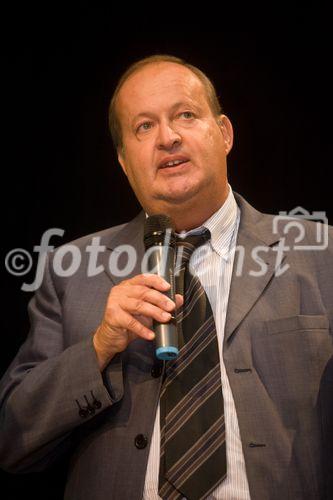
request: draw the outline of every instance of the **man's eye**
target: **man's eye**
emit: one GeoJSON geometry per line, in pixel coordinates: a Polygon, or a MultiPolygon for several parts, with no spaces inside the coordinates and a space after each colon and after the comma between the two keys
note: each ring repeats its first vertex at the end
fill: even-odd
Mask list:
{"type": "Polygon", "coordinates": [[[186,119],[190,119],[194,117],[194,114],[192,112],[186,111],[181,113],[180,112],[180,116],[184,117],[186,119]]]}
{"type": "Polygon", "coordinates": [[[145,131],[149,130],[152,126],[152,122],[147,122],[149,121],[145,122],[141,124],[137,127],[137,132],[144,131],[145,131]]]}

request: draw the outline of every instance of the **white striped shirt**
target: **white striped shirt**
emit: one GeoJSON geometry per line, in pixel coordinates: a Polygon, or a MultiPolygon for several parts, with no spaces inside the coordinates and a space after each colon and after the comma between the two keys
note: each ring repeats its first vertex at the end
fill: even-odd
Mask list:
{"type": "MultiPolygon", "coordinates": [[[[227,469],[227,478],[209,495],[208,500],[249,500],[250,496],[244,461],[237,416],[234,402],[222,355],[224,331],[235,249],[240,216],[240,211],[236,203],[231,187],[229,185],[229,194],[222,207],[209,218],[202,226],[210,230],[211,239],[196,252],[192,256],[190,263],[201,282],[209,299],[215,319],[219,348],[226,434],[227,469]]],[[[160,452],[160,410],[158,405],[150,449],[143,496],[143,500],[160,500],[158,493],[158,483],[160,452]]],[[[188,234],[200,231],[199,228],[189,232],[188,234]]]]}

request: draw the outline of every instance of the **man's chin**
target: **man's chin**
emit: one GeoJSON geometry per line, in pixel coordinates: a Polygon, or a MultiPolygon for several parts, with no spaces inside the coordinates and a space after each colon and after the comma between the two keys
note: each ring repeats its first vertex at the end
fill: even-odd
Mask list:
{"type": "Polygon", "coordinates": [[[163,201],[170,204],[177,205],[185,204],[195,197],[199,190],[193,188],[191,189],[187,189],[171,190],[167,192],[160,193],[154,198],[160,201],[163,201]]]}
{"type": "Polygon", "coordinates": [[[153,188],[155,200],[161,200],[173,204],[180,205],[189,201],[194,197],[205,187],[207,181],[200,173],[193,171],[190,175],[187,171],[182,174],[169,175],[162,178],[158,177],[155,181],[153,188]]]}

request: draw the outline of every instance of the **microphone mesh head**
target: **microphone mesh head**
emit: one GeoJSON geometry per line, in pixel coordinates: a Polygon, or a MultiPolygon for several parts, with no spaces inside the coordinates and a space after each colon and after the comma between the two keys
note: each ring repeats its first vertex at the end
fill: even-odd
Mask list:
{"type": "Polygon", "coordinates": [[[144,234],[146,235],[155,232],[165,232],[168,228],[172,228],[173,230],[173,225],[172,221],[170,217],[164,214],[156,214],[147,218],[145,222],[145,229],[144,234]]]}
{"type": "MultiPolygon", "coordinates": [[[[164,242],[167,230],[173,235],[174,230],[174,226],[171,218],[164,214],[154,214],[146,219],[145,223],[144,234],[144,240],[146,249],[154,245],[160,245],[164,242]]],[[[169,245],[173,243],[174,236],[169,241],[169,245]]]]}

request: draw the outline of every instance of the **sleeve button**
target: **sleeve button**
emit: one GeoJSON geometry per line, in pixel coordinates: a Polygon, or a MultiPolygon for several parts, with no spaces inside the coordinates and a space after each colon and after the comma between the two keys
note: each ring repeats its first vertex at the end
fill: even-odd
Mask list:
{"type": "Polygon", "coordinates": [[[86,418],[88,415],[88,411],[86,409],[82,408],[79,411],[79,416],[82,418],[86,418]]]}
{"type": "Polygon", "coordinates": [[[95,408],[93,406],[89,405],[87,408],[87,411],[89,415],[94,415],[95,413],[95,408]]]}
{"type": "Polygon", "coordinates": [[[99,400],[95,400],[93,403],[94,408],[99,409],[101,408],[102,404],[99,400]]]}

